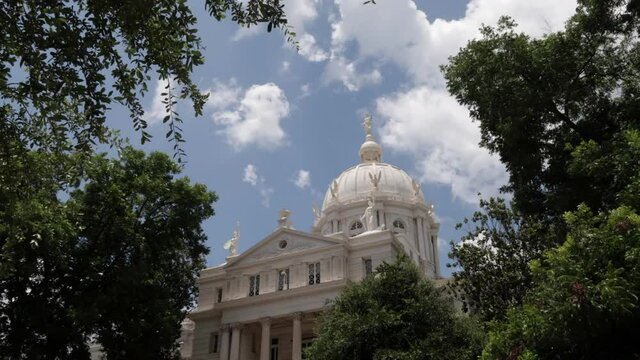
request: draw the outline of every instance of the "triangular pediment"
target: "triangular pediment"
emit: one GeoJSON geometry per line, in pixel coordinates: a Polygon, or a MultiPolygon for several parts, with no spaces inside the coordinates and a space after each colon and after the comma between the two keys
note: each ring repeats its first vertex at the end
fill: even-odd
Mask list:
{"type": "Polygon", "coordinates": [[[295,253],[323,247],[331,246],[344,243],[341,240],[303,232],[287,228],[280,228],[268,236],[246,251],[236,257],[227,259],[227,263],[225,267],[236,266],[243,264],[256,262],[261,260],[275,258],[295,253]]]}

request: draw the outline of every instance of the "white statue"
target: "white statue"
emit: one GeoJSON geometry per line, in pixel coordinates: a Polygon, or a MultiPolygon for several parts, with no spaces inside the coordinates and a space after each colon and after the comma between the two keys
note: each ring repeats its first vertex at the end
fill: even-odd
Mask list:
{"type": "Polygon", "coordinates": [[[312,210],[314,215],[314,220],[316,221],[320,218],[322,214],[322,210],[318,208],[317,204],[314,203],[312,206],[312,210]]]}
{"type": "Polygon", "coordinates": [[[333,199],[338,199],[338,193],[339,185],[337,181],[335,180],[334,180],[330,187],[330,191],[333,199]]]}
{"type": "Polygon", "coordinates": [[[279,215],[278,222],[278,226],[281,227],[292,228],[290,219],[291,211],[286,209],[281,209],[279,215]]]}
{"type": "Polygon", "coordinates": [[[236,256],[237,254],[237,244],[240,238],[239,220],[236,224],[236,228],[232,234],[232,236],[224,245],[224,249],[230,251],[230,256],[236,256]]]}
{"type": "Polygon", "coordinates": [[[375,200],[373,196],[371,196],[368,201],[368,206],[365,210],[365,211],[361,218],[362,223],[365,225],[365,230],[367,231],[371,231],[375,230],[376,226],[375,225],[375,214],[374,210],[375,206],[375,200]]]}
{"type": "Polygon", "coordinates": [[[414,195],[415,197],[419,197],[420,192],[421,188],[421,184],[414,179],[412,179],[412,186],[414,191],[414,195]]]}
{"type": "Polygon", "coordinates": [[[368,136],[372,136],[372,117],[370,114],[366,114],[364,118],[363,125],[365,132],[368,138],[368,136]]]}
{"type": "MultiPolygon", "coordinates": [[[[377,171],[379,172],[375,175],[370,172],[369,174],[368,174],[374,190],[377,191],[378,191],[378,186],[380,182],[381,178],[381,171],[377,171]]],[[[374,165],[375,167],[375,162],[374,165]]]]}

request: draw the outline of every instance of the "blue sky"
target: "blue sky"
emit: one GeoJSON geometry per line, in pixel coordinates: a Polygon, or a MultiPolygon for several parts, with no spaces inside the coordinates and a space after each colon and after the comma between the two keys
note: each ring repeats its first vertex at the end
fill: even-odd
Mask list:
{"type": "MultiPolygon", "coordinates": [[[[364,136],[360,123],[365,112],[373,114],[375,133],[384,150],[383,161],[399,166],[421,182],[427,200],[432,201],[441,222],[440,257],[444,275],[451,273],[445,267],[450,240],[458,241],[462,234],[454,225],[477,209],[477,193],[494,196],[508,178],[497,158],[478,147],[479,131],[466,110],[447,94],[438,66],[476,35],[481,24],[495,24],[500,15],[511,15],[520,25],[521,30],[535,37],[560,28],[575,9],[575,0],[417,0],[378,0],[376,5],[363,5],[361,0],[292,0],[285,3],[285,10],[298,35],[301,51],[297,54],[278,31],[267,33],[265,28],[243,29],[229,21],[219,23],[209,18],[200,2],[190,4],[198,16],[206,63],[195,70],[193,78],[203,90],[212,92],[203,117],[195,118],[187,102],[176,106],[185,122],[183,126],[187,159],[184,174],[195,182],[204,183],[219,196],[215,216],[204,224],[211,252],[207,259],[209,267],[220,264],[228,254],[222,247],[239,221],[241,233],[238,251],[244,251],[275,230],[278,211],[282,208],[291,209],[294,228],[309,231],[313,221],[312,204],[321,205],[327,187],[341,172],[359,161],[357,152],[364,136]]],[[[126,113],[116,108],[110,115],[110,123],[131,139],[132,143],[146,150],[172,151],[171,145],[164,138],[165,129],[159,120],[164,116],[159,96],[163,84],[156,81],[144,101],[153,141],[141,147],[126,113]]]]}

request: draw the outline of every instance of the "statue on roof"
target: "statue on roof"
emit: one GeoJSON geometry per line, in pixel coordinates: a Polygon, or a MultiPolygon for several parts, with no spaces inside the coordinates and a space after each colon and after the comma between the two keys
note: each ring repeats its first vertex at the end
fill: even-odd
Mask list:
{"type": "Polygon", "coordinates": [[[291,211],[286,209],[282,209],[279,213],[278,224],[279,227],[292,228],[292,225],[290,219],[291,211]]]}
{"type": "Polygon", "coordinates": [[[237,256],[237,244],[240,238],[239,221],[237,221],[235,230],[233,231],[231,239],[228,240],[224,245],[224,249],[230,251],[230,255],[228,256],[237,256]]]}

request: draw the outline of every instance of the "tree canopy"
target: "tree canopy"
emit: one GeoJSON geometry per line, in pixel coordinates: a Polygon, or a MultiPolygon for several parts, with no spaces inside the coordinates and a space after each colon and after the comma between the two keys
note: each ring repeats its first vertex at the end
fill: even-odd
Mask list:
{"type": "Polygon", "coordinates": [[[433,284],[422,276],[413,262],[406,255],[400,254],[393,263],[384,263],[377,267],[375,274],[356,284],[350,284],[330,305],[330,309],[321,317],[318,337],[309,349],[307,354],[310,359],[326,360],[349,359],[357,360],[378,359],[471,359],[477,357],[481,344],[481,336],[471,319],[463,317],[454,308],[450,298],[445,298],[440,289],[435,288],[433,284]]]}
{"type": "MultiPolygon", "coordinates": [[[[143,143],[149,139],[141,98],[147,91],[152,75],[168,81],[163,97],[167,113],[163,121],[168,127],[167,137],[173,141],[176,153],[181,156],[181,119],[172,107],[178,99],[190,99],[196,115],[200,115],[206,99],[190,77],[194,67],[205,62],[201,50],[201,41],[196,28],[196,18],[185,0],[87,0],[72,2],[62,1],[8,0],[0,2],[0,27],[3,31],[0,43],[0,133],[2,137],[16,137],[29,146],[58,151],[89,148],[95,143],[109,141],[109,131],[105,123],[107,111],[113,103],[122,104],[128,109],[135,129],[140,131],[143,143]]],[[[273,28],[283,28],[290,41],[294,41],[280,0],[205,0],[203,6],[215,20],[221,20],[230,15],[232,21],[244,26],[266,23],[269,31],[273,28]]]]}
{"type": "Polygon", "coordinates": [[[504,201],[492,200],[482,203],[483,209],[470,220],[475,225],[451,253],[453,264],[461,266],[454,275],[454,289],[467,302],[470,310],[479,313],[487,320],[490,331],[482,359],[581,359],[638,358],[640,351],[633,336],[640,312],[638,266],[638,213],[640,206],[640,125],[637,115],[639,101],[640,45],[637,35],[640,17],[640,2],[633,0],[580,0],[576,13],[566,24],[565,29],[539,38],[531,38],[517,31],[516,23],[506,17],[495,27],[482,27],[482,38],[472,41],[443,68],[449,89],[470,111],[472,118],[478,122],[482,133],[481,145],[498,154],[505,164],[510,177],[505,189],[513,194],[513,201],[508,207],[504,201]]]}
{"type": "Polygon", "coordinates": [[[195,300],[195,282],[199,270],[205,265],[206,237],[201,228],[202,221],[213,215],[212,204],[217,198],[202,185],[193,184],[186,178],[176,178],[181,168],[165,154],[153,153],[148,156],[131,148],[124,148],[119,159],[109,159],[102,155],[93,156],[87,163],[85,183],[64,202],[56,198],[56,186],[47,185],[51,163],[50,154],[28,151],[20,162],[23,171],[18,176],[35,174],[46,181],[41,183],[25,177],[21,186],[13,189],[0,189],[0,198],[4,200],[12,196],[19,196],[21,201],[0,201],[0,245],[2,249],[0,271],[0,352],[3,357],[36,359],[43,358],[88,358],[88,340],[94,339],[100,342],[109,359],[149,359],[170,358],[175,355],[181,322],[187,309],[195,300]]]}

